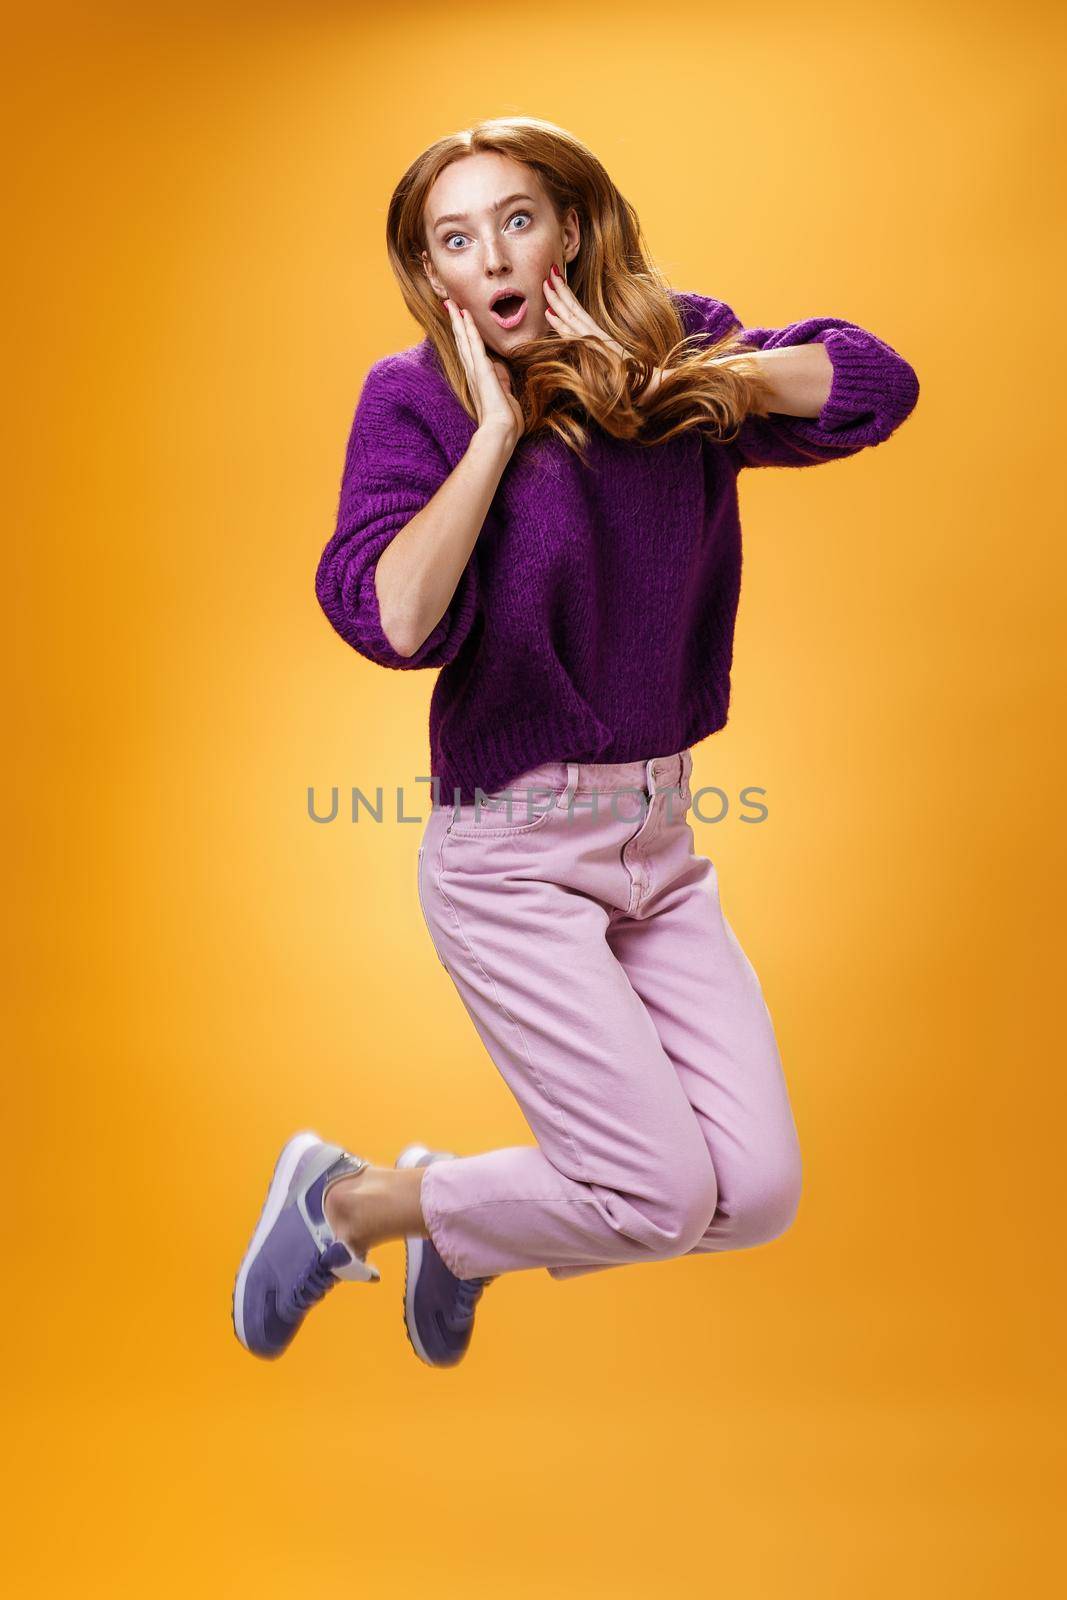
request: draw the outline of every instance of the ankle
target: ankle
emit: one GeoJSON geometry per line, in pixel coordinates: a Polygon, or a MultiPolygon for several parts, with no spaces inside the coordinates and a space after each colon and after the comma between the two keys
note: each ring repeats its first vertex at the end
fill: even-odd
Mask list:
{"type": "Polygon", "coordinates": [[[323,1214],[334,1235],[354,1248],[363,1248],[362,1242],[358,1237],[360,1221],[366,1210],[365,1200],[368,1187],[373,1187],[372,1174],[378,1170],[368,1166],[357,1173],[347,1175],[334,1181],[327,1189],[323,1199],[323,1214]]]}
{"type": "Polygon", "coordinates": [[[344,1241],[355,1253],[364,1254],[373,1246],[389,1240],[415,1234],[426,1235],[427,1231],[421,1208],[421,1186],[425,1168],[399,1169],[367,1166],[361,1172],[338,1179],[329,1187],[324,1198],[323,1207],[327,1222],[336,1236],[344,1241]]]}

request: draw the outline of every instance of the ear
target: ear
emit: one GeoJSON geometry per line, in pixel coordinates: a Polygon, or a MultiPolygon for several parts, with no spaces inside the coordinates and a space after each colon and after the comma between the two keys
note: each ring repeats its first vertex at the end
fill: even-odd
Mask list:
{"type": "Polygon", "coordinates": [[[562,228],[564,247],[564,259],[566,263],[572,262],[579,250],[581,237],[580,226],[576,210],[572,206],[566,214],[563,221],[562,228]]]}
{"type": "Polygon", "coordinates": [[[435,272],[427,252],[424,250],[419,254],[425,274],[435,294],[440,298],[446,297],[447,290],[435,272]]]}

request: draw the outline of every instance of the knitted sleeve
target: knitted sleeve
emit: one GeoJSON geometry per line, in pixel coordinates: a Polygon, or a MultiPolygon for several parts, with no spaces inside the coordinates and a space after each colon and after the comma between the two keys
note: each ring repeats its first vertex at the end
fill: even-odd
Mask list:
{"type": "Polygon", "coordinates": [[[771,412],[766,418],[750,414],[743,423],[736,438],[725,444],[738,466],[806,466],[848,456],[886,441],[914,409],[919,393],[918,377],[910,364],[884,341],[853,323],[836,317],[810,317],[777,329],[762,327],[744,328],[728,304],[690,292],[680,296],[689,312],[690,331],[707,332],[714,340],[739,327],[750,348],[766,350],[816,342],[823,342],[832,364],[831,388],[825,404],[816,419],[771,412]]]}
{"type": "Polygon", "coordinates": [[[470,631],[477,611],[478,585],[474,549],[464,568],[446,612],[412,656],[402,656],[392,647],[383,631],[375,584],[376,563],[397,532],[430,501],[449,475],[451,467],[426,415],[414,378],[390,355],[372,366],[364,382],[349,435],[340,491],[336,529],[320,557],[315,580],[316,597],[333,627],[347,643],[372,662],[397,669],[438,668],[454,660],[470,631]]]}

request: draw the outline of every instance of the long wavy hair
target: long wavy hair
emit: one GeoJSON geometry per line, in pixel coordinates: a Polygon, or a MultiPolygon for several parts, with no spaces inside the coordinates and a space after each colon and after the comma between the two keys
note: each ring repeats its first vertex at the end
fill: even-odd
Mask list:
{"type": "Polygon", "coordinates": [[[537,173],[560,221],[572,206],[580,220],[580,250],[567,267],[567,282],[578,301],[601,328],[625,348],[623,357],[598,340],[550,331],[510,348],[506,360],[514,393],[524,415],[524,437],[539,431],[553,432],[584,458],[590,420],[619,440],[643,444],[661,443],[691,428],[702,428],[721,441],[733,437],[748,413],[766,414],[767,391],[738,329],[709,344],[706,334],[687,334],[670,287],[651,257],[635,210],[612,181],[602,163],[578,138],[547,120],[523,116],[488,119],[436,141],[412,162],[391,195],[386,225],[388,257],[407,306],[434,346],[445,376],[471,419],[478,418],[447,313],[424,274],[421,256],[431,248],[424,227],[424,205],[431,186],[445,166],[474,153],[491,150],[524,164],[537,173]],[[663,369],[659,385],[647,393],[656,368],[663,369]]]}

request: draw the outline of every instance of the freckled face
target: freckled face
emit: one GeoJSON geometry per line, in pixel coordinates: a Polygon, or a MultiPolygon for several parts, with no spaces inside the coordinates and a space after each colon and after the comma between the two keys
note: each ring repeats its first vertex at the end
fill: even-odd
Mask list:
{"type": "Polygon", "coordinates": [[[496,152],[480,152],[453,162],[439,174],[427,196],[423,216],[427,247],[423,264],[435,292],[470,312],[486,347],[504,356],[515,344],[549,332],[543,282],[554,262],[560,269],[576,254],[579,238],[577,218],[572,208],[561,223],[535,171],[496,152]],[[490,308],[493,295],[504,289],[515,291],[516,298],[502,302],[497,313],[490,308]]]}

